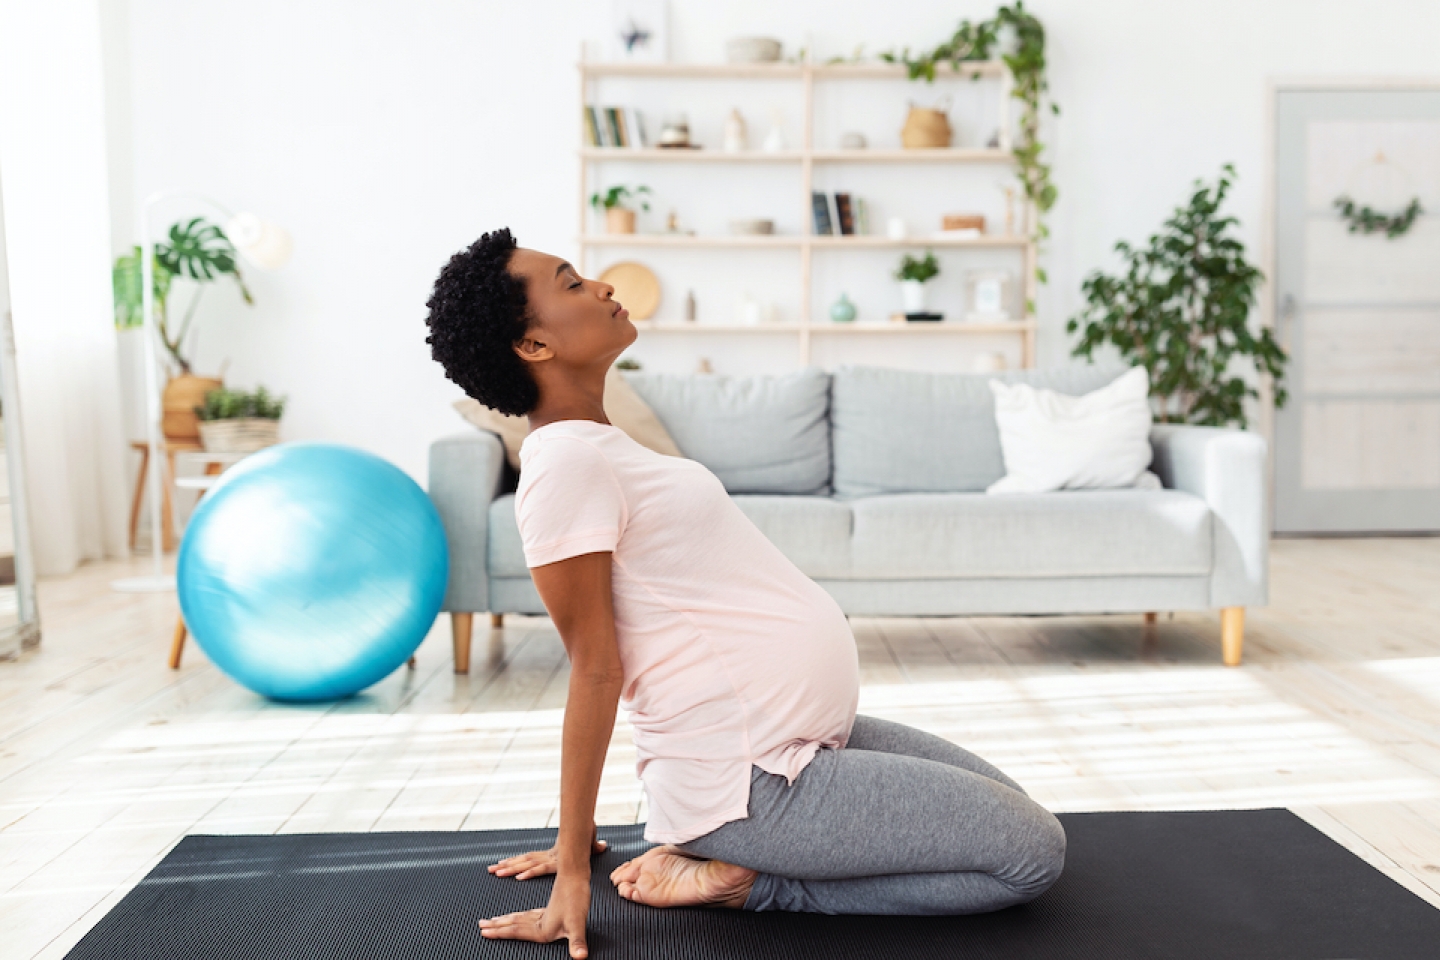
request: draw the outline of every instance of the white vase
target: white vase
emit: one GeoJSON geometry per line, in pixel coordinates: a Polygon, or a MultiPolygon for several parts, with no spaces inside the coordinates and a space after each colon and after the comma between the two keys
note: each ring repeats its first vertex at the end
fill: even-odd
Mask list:
{"type": "Polygon", "coordinates": [[[924,281],[905,280],[900,282],[904,312],[908,314],[926,312],[926,290],[924,281]]]}

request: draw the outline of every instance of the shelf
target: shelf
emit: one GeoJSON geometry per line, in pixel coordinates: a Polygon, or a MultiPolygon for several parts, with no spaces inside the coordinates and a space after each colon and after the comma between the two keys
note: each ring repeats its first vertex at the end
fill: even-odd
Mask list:
{"type": "Polygon", "coordinates": [[[637,330],[644,332],[662,332],[692,334],[717,333],[796,333],[802,329],[802,325],[794,322],[762,322],[754,324],[697,322],[693,321],[662,321],[645,320],[632,321],[637,330]]]}
{"type": "Polygon", "coordinates": [[[735,153],[705,149],[641,149],[606,147],[587,147],[579,151],[580,158],[589,161],[694,163],[800,163],[807,157],[818,163],[951,163],[1009,164],[1014,162],[1014,155],[1007,150],[985,148],[921,149],[857,149],[805,151],[789,150],[776,152],[750,151],[735,153]]]}
{"type": "MultiPolygon", "coordinates": [[[[864,63],[820,64],[810,68],[815,79],[908,79],[908,69],[902,64],[892,64],[881,62],[864,63]]],[[[967,63],[957,70],[946,64],[937,64],[936,78],[1003,77],[1008,71],[1002,60],[986,60],[967,63]]]]}
{"type": "Polygon", "coordinates": [[[819,321],[808,324],[792,322],[763,322],[755,324],[643,320],[633,322],[638,331],[689,334],[723,333],[797,333],[803,330],[823,334],[922,334],[929,333],[985,335],[1023,333],[1034,330],[1036,325],[1034,320],[979,323],[958,321],[924,322],[859,321],[849,322],[819,321]]]}
{"type": "Polygon", "coordinates": [[[1029,241],[1024,236],[986,235],[975,237],[932,237],[916,236],[898,240],[879,235],[839,236],[810,236],[810,244],[817,249],[838,249],[943,247],[1010,248],[1023,249],[1029,241]]]}
{"type": "Polygon", "coordinates": [[[587,234],[579,238],[581,244],[589,246],[629,246],[685,248],[689,247],[792,248],[799,249],[802,244],[802,237],[786,235],[698,236],[674,236],[662,234],[587,234]]]}
{"type": "Polygon", "coordinates": [[[1013,153],[1002,149],[980,148],[885,149],[863,149],[817,150],[809,154],[815,162],[838,163],[975,163],[1008,164],[1014,161],[1013,153]]]}
{"type": "Polygon", "coordinates": [[[1023,236],[990,235],[977,237],[910,237],[900,240],[875,235],[853,236],[797,236],[791,235],[695,236],[656,234],[589,234],[579,237],[580,243],[589,246],[629,246],[685,248],[689,247],[800,248],[808,244],[815,249],[880,249],[891,248],[910,249],[924,247],[947,248],[1008,248],[1023,249],[1029,241],[1023,236]]]}
{"type": "Polygon", "coordinates": [[[859,334],[914,334],[933,333],[956,334],[999,334],[1022,333],[1035,329],[1036,325],[1034,320],[1018,321],[980,322],[956,321],[922,322],[862,321],[840,322],[833,321],[812,323],[808,328],[812,333],[859,334]]]}
{"type": "Polygon", "coordinates": [[[778,63],[736,64],[622,63],[580,62],[579,69],[586,77],[601,77],[723,79],[801,79],[807,68],[800,64],[778,63]]]}
{"type": "Polygon", "coordinates": [[[803,158],[803,152],[795,150],[774,152],[752,151],[729,153],[719,150],[697,149],[640,149],[605,147],[588,147],[579,151],[582,159],[594,161],[642,162],[723,163],[799,163],[803,158]]]}
{"type": "MultiPolygon", "coordinates": [[[[577,66],[585,77],[667,78],[678,79],[802,79],[808,72],[815,80],[866,79],[908,79],[908,70],[903,64],[889,64],[885,62],[826,64],[765,63],[749,64],[616,63],[582,62],[577,66]]],[[[937,65],[937,78],[1000,77],[1008,72],[1003,62],[998,60],[969,62],[957,70],[946,64],[937,65]]]]}

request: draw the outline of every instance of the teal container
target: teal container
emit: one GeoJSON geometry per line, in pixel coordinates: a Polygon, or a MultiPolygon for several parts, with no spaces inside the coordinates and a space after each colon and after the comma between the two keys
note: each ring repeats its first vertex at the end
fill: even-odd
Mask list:
{"type": "Polygon", "coordinates": [[[833,321],[842,322],[850,322],[855,320],[857,313],[855,305],[849,300],[848,295],[842,292],[839,299],[830,307],[830,316],[833,321]]]}

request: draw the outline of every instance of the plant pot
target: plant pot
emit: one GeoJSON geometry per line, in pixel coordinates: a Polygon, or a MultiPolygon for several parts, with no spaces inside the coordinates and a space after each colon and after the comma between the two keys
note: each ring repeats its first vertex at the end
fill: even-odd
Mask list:
{"type": "Polygon", "coordinates": [[[926,287],[924,281],[906,280],[900,282],[904,312],[908,314],[926,312],[926,287]]]}
{"type": "Polygon", "coordinates": [[[945,111],[919,107],[912,104],[901,132],[902,147],[909,149],[925,149],[948,148],[952,141],[953,132],[945,111]]]}
{"type": "Polygon", "coordinates": [[[278,443],[278,419],[246,417],[198,422],[200,437],[206,453],[246,453],[253,452],[278,443]]]}
{"type": "Polygon", "coordinates": [[[606,210],[606,225],[607,233],[614,234],[634,234],[636,230],[636,211],[621,207],[613,207],[606,210]]]}
{"type": "Polygon", "coordinates": [[[162,431],[167,440],[194,443],[200,440],[199,422],[194,412],[195,407],[203,406],[206,394],[223,386],[223,379],[184,374],[168,381],[162,394],[162,431]]]}

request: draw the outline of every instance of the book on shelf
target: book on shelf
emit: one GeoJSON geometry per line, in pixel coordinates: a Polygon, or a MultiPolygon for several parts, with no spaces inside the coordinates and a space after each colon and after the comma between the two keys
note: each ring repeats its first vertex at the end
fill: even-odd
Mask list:
{"type": "Polygon", "coordinates": [[[869,235],[869,225],[868,208],[865,199],[858,197],[853,199],[855,233],[858,235],[869,235]]]}
{"type": "Polygon", "coordinates": [[[586,105],[584,109],[584,122],[587,146],[594,147],[600,147],[605,145],[601,130],[601,126],[596,109],[593,105],[586,105]]]}
{"type": "Polygon", "coordinates": [[[851,195],[847,192],[836,192],[834,196],[839,232],[843,235],[851,236],[856,233],[854,216],[851,195]]]}
{"type": "Polygon", "coordinates": [[[623,147],[628,146],[620,112],[616,107],[605,107],[604,111],[610,136],[610,146],[623,147]]]}
{"type": "Polygon", "coordinates": [[[826,194],[821,191],[812,191],[812,202],[814,234],[820,236],[832,235],[834,231],[832,226],[833,222],[830,212],[830,205],[826,194]]]}
{"type": "Polygon", "coordinates": [[[584,112],[586,141],[589,147],[625,148],[642,149],[650,146],[640,110],[634,108],[587,105],[584,112]]]}
{"type": "Polygon", "coordinates": [[[626,108],[626,112],[629,118],[629,128],[633,147],[641,149],[648,148],[649,144],[643,120],[643,114],[636,108],[626,108]]]}

